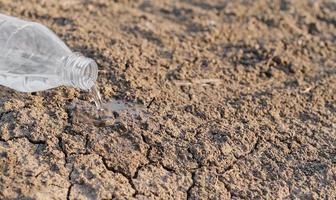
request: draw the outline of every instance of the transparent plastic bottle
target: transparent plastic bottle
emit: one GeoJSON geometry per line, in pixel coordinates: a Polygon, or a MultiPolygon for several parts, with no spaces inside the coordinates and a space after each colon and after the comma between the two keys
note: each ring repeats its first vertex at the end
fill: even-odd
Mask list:
{"type": "Polygon", "coordinates": [[[50,29],[38,23],[21,20],[17,18],[0,14],[0,85],[6,86],[21,92],[31,92],[44,90],[57,87],[62,85],[76,87],[84,90],[88,90],[94,85],[97,78],[98,72],[97,64],[92,59],[85,57],[78,53],[73,53],[50,29]]]}

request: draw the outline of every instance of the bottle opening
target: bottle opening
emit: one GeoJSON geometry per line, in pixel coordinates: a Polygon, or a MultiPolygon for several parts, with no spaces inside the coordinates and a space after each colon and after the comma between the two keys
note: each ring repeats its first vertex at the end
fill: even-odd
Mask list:
{"type": "Polygon", "coordinates": [[[98,76],[98,69],[97,65],[95,61],[80,54],[76,53],[65,58],[65,63],[64,65],[66,73],[64,74],[65,76],[65,80],[68,85],[85,90],[89,90],[95,83],[98,76]]]}

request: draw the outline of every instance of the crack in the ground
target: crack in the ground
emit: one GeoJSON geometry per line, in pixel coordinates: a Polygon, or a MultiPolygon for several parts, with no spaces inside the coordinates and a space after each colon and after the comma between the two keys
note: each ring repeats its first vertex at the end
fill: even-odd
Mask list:
{"type": "Polygon", "coordinates": [[[34,140],[29,137],[26,135],[21,135],[23,136],[12,137],[6,140],[2,138],[0,138],[0,141],[8,143],[10,141],[17,139],[27,139],[31,144],[38,145],[45,145],[46,143],[46,141],[42,140],[34,140]]]}
{"type": "Polygon", "coordinates": [[[89,144],[89,137],[88,133],[85,137],[85,139],[84,150],[79,152],[75,152],[69,153],[68,157],[69,156],[78,155],[89,155],[93,153],[89,152],[88,148],[89,144]]]}
{"type": "Polygon", "coordinates": [[[85,142],[84,146],[85,152],[88,152],[89,142],[89,134],[86,134],[85,138],[85,142]]]}
{"type": "Polygon", "coordinates": [[[133,177],[131,178],[135,179],[139,176],[138,175],[142,168],[143,168],[151,164],[152,164],[156,163],[152,161],[149,156],[150,156],[150,153],[152,149],[152,146],[149,145],[149,147],[146,153],[146,157],[148,161],[147,163],[143,165],[139,165],[136,170],[133,177]]]}
{"type": "MultiPolygon", "coordinates": [[[[61,151],[64,155],[64,166],[66,169],[68,162],[68,160],[69,156],[65,149],[64,143],[62,137],[60,136],[57,137],[58,141],[58,145],[61,151]]],[[[70,198],[71,190],[74,185],[75,184],[71,182],[71,176],[74,170],[74,166],[72,166],[68,176],[68,180],[70,184],[67,191],[67,198],[65,199],[70,200],[70,198]]]]}
{"type": "Polygon", "coordinates": [[[142,132],[140,135],[142,140],[146,145],[151,146],[149,143],[148,139],[142,132]]]}
{"type": "Polygon", "coordinates": [[[68,154],[66,152],[64,145],[63,140],[61,136],[59,136],[57,137],[58,141],[58,145],[61,151],[64,155],[64,161],[65,159],[64,166],[65,167],[66,167],[68,160],[67,162],[68,158],[68,154]]]}
{"type": "Polygon", "coordinates": [[[13,111],[8,111],[0,113],[0,119],[1,121],[3,116],[12,112],[15,112],[13,111]]]}
{"type": "Polygon", "coordinates": [[[25,137],[29,142],[35,145],[45,145],[46,143],[46,141],[42,140],[32,140],[31,138],[27,137],[25,137]]]}
{"type": "Polygon", "coordinates": [[[101,157],[103,165],[104,165],[106,169],[114,173],[119,174],[125,177],[128,181],[128,182],[135,192],[134,193],[132,196],[135,197],[139,194],[143,194],[139,192],[134,184],[131,176],[122,171],[121,171],[109,166],[107,162],[107,159],[103,156],[99,154],[96,154],[100,157],[101,157]]]}
{"type": "Polygon", "coordinates": [[[192,182],[191,186],[187,189],[187,200],[191,200],[192,199],[191,197],[192,193],[191,193],[193,188],[194,188],[196,184],[196,179],[195,181],[196,177],[196,170],[192,172],[191,171],[192,178],[192,182]]]}
{"type": "Polygon", "coordinates": [[[173,169],[164,165],[162,162],[163,161],[154,161],[150,158],[150,154],[153,148],[149,143],[148,139],[142,133],[141,136],[144,143],[148,145],[149,147],[147,151],[145,158],[149,161],[145,164],[137,167],[135,174],[133,177],[133,179],[137,177],[140,170],[145,167],[151,164],[157,164],[161,166],[162,168],[171,173],[177,174],[176,173],[175,169],[173,169]]]}
{"type": "MultiPolygon", "coordinates": [[[[64,155],[64,161],[65,159],[64,166],[66,169],[68,163],[68,159],[71,154],[69,156],[68,154],[65,149],[65,145],[61,135],[57,137],[58,141],[58,145],[64,155]]],[[[68,188],[67,193],[66,199],[69,200],[70,200],[70,198],[72,187],[76,184],[72,183],[71,177],[73,172],[75,168],[73,164],[72,163],[71,169],[68,175],[68,180],[70,184],[68,188]]],[[[66,125],[64,128],[64,132],[68,132],[69,131],[71,132],[72,129],[68,130],[66,129],[70,127],[68,126],[70,124],[72,124],[72,115],[69,108],[67,107],[66,106],[65,111],[67,114],[67,121],[68,125],[66,125]]]]}
{"type": "Polygon", "coordinates": [[[155,97],[153,98],[152,99],[147,106],[147,109],[151,108],[150,107],[156,99],[155,97]]]}
{"type": "Polygon", "coordinates": [[[33,177],[37,178],[43,173],[47,171],[48,170],[43,170],[39,172],[33,177]]]}
{"type": "Polygon", "coordinates": [[[70,170],[68,177],[68,180],[70,184],[69,188],[68,186],[67,195],[67,200],[70,200],[71,190],[74,185],[75,184],[71,182],[71,176],[74,170],[74,167],[72,166],[71,172],[70,170]]]}
{"type": "Polygon", "coordinates": [[[65,111],[67,114],[67,123],[71,125],[72,124],[73,116],[71,112],[71,110],[68,105],[65,109],[65,111]]]}
{"type": "Polygon", "coordinates": [[[0,137],[0,142],[3,142],[8,144],[7,140],[4,140],[4,139],[0,137]]]}
{"type": "Polygon", "coordinates": [[[177,174],[177,171],[176,173],[175,169],[173,169],[164,165],[162,162],[159,162],[159,163],[162,167],[162,168],[171,173],[177,174]]]}
{"type": "Polygon", "coordinates": [[[192,176],[192,182],[191,186],[187,189],[187,200],[188,200],[192,199],[191,194],[192,196],[192,190],[195,186],[196,188],[196,174],[197,170],[199,170],[204,167],[209,167],[208,165],[204,165],[202,162],[197,159],[193,152],[190,148],[187,148],[187,150],[191,155],[193,160],[194,159],[196,161],[197,165],[197,167],[192,169],[191,168],[191,172],[188,170],[191,174],[192,176]]]}
{"type": "Polygon", "coordinates": [[[230,185],[223,180],[218,176],[223,175],[227,172],[233,169],[234,166],[241,160],[246,158],[250,155],[253,154],[258,151],[258,150],[260,143],[261,138],[258,135],[256,141],[257,142],[255,142],[250,150],[250,151],[243,155],[235,157],[236,159],[232,164],[224,168],[224,170],[220,172],[218,172],[218,169],[216,169],[217,173],[218,180],[222,182],[224,185],[225,189],[229,192],[230,196],[230,198],[235,197],[239,197],[234,193],[233,193],[231,188],[230,185]]]}
{"type": "Polygon", "coordinates": [[[69,187],[67,192],[67,196],[66,199],[69,200],[70,200],[70,198],[71,190],[73,186],[72,182],[69,187]]]}

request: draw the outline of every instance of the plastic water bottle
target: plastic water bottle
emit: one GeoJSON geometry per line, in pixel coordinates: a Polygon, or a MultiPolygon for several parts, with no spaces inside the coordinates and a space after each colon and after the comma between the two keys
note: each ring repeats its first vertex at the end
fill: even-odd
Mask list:
{"type": "Polygon", "coordinates": [[[97,64],[92,59],[85,57],[78,53],[74,53],[48,28],[38,23],[21,20],[17,18],[0,14],[0,85],[6,86],[21,92],[31,92],[44,90],[57,87],[62,85],[76,87],[84,90],[88,90],[93,87],[97,78],[98,72],[97,64]]]}

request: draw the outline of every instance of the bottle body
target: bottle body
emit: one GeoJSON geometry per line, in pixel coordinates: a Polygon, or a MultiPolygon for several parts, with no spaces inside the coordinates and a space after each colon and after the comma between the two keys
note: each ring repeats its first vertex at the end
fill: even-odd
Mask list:
{"type": "Polygon", "coordinates": [[[83,89],[89,89],[94,83],[97,77],[97,66],[95,62],[78,54],[74,54],[51,30],[37,23],[24,21],[16,18],[0,14],[0,84],[22,92],[31,92],[44,90],[63,85],[77,87],[83,89]]]}

